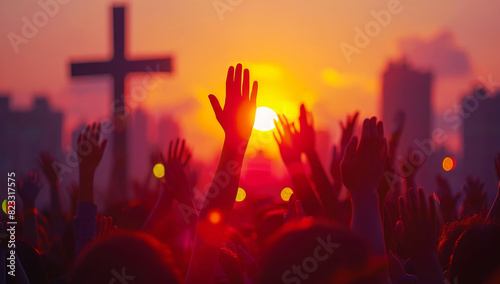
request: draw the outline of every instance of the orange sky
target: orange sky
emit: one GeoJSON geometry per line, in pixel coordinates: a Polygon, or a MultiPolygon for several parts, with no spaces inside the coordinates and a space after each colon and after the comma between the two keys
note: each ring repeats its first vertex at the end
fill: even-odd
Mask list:
{"type": "MultiPolygon", "coordinates": [[[[370,12],[385,9],[394,1],[334,1],[330,0],[306,1],[290,0],[284,1],[238,0],[162,1],[144,0],[119,2],[127,4],[128,55],[130,59],[160,55],[173,55],[175,73],[159,76],[159,85],[149,91],[145,100],[136,104],[156,115],[170,113],[179,121],[185,136],[194,146],[198,159],[211,159],[214,150],[219,148],[223,133],[216,121],[207,98],[209,92],[223,97],[225,74],[228,66],[240,62],[250,69],[252,78],[259,81],[259,106],[267,106],[292,118],[297,116],[300,101],[314,110],[317,128],[327,130],[337,137],[338,129],[337,120],[359,108],[363,117],[379,114],[380,76],[389,59],[400,58],[403,53],[400,43],[403,39],[420,41],[426,46],[444,32],[451,34],[452,49],[464,53],[469,60],[470,68],[463,74],[438,76],[434,94],[434,107],[441,112],[452,106],[463,94],[471,89],[477,77],[500,73],[499,38],[500,19],[496,15],[500,8],[500,2],[484,0],[473,1],[455,0],[402,0],[399,4],[400,13],[391,15],[391,19],[359,54],[353,54],[349,64],[339,46],[343,42],[353,45],[356,25],[363,29],[374,18],[370,12]],[[218,14],[213,3],[231,5],[231,10],[218,14]]],[[[37,1],[0,1],[0,90],[13,94],[12,103],[15,108],[29,108],[35,93],[47,93],[55,108],[66,111],[65,131],[68,131],[83,121],[99,119],[109,115],[111,96],[111,80],[97,79],[90,82],[72,81],[69,75],[69,61],[77,59],[107,60],[111,54],[111,5],[118,3],[113,1],[60,0],[68,4],[58,4],[58,11],[25,43],[17,45],[17,54],[8,36],[11,32],[22,36],[23,16],[32,21],[35,13],[43,10],[37,1]]],[[[129,80],[131,86],[141,83],[139,75],[129,80]]]]}

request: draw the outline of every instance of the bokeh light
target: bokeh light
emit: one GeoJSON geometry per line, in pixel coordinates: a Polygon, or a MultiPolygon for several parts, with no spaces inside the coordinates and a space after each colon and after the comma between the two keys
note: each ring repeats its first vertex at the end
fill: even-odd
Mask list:
{"type": "Polygon", "coordinates": [[[442,166],[445,171],[449,171],[453,170],[456,166],[456,160],[453,158],[451,157],[447,157],[443,159],[442,166]]]}
{"type": "Polygon", "coordinates": [[[266,107],[257,107],[256,112],[255,119],[253,128],[260,131],[267,131],[271,130],[275,128],[273,120],[274,120],[278,121],[278,117],[274,110],[270,108],[266,107]]]}
{"type": "Polygon", "coordinates": [[[244,189],[240,187],[239,187],[237,192],[236,199],[237,202],[242,202],[246,197],[246,193],[244,189]]]}
{"type": "Polygon", "coordinates": [[[165,173],[165,169],[163,165],[164,164],[158,163],[153,168],[153,173],[155,176],[155,177],[159,178],[159,179],[164,177],[165,173]]]}
{"type": "Polygon", "coordinates": [[[281,197],[283,201],[288,202],[290,198],[293,193],[293,190],[289,187],[285,187],[281,192],[281,197]]]}
{"type": "Polygon", "coordinates": [[[212,210],[208,215],[208,219],[210,223],[215,224],[219,224],[221,222],[222,218],[222,216],[220,212],[216,210],[212,210]]]}

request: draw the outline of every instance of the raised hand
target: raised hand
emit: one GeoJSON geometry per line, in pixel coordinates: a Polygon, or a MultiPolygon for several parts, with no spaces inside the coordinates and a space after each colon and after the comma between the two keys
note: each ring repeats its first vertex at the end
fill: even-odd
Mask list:
{"type": "Polygon", "coordinates": [[[77,141],[77,151],[80,163],[79,166],[79,174],[80,182],[79,186],[80,192],[80,201],[89,202],[94,202],[94,177],[96,169],[100,162],[107,144],[107,139],[100,143],[101,129],[101,125],[94,122],[92,126],[87,126],[83,133],[80,134],[77,141]]]}
{"type": "Polygon", "coordinates": [[[35,208],[35,201],[39,193],[42,186],[42,182],[38,173],[38,172],[31,171],[19,181],[18,189],[18,193],[20,197],[23,202],[24,210],[31,210],[35,208]]]}
{"type": "Polygon", "coordinates": [[[301,104],[300,108],[299,125],[300,123],[299,141],[298,145],[301,151],[307,154],[315,151],[315,131],[313,126],[314,122],[312,113],[306,111],[304,104],[301,104]]]}
{"type": "Polygon", "coordinates": [[[359,112],[357,112],[352,116],[347,116],[345,125],[344,125],[341,120],[339,123],[342,130],[341,143],[341,152],[343,155],[345,148],[346,150],[347,145],[351,139],[353,135],[359,114],[359,112]]]}
{"type": "Polygon", "coordinates": [[[402,224],[402,228],[399,229],[401,242],[410,254],[411,258],[415,260],[415,266],[420,283],[443,283],[444,277],[439,264],[436,253],[438,241],[437,214],[435,204],[435,199],[431,196],[428,197],[428,205],[422,188],[414,189],[410,187],[406,198],[401,196],[399,199],[399,204],[402,224]]]}
{"type": "Polygon", "coordinates": [[[453,195],[451,189],[447,180],[442,177],[438,175],[436,178],[438,189],[435,191],[435,195],[439,201],[440,210],[443,217],[443,221],[446,223],[452,222],[457,220],[457,207],[456,205],[461,195],[460,193],[453,195]]]}
{"type": "Polygon", "coordinates": [[[59,173],[58,168],[53,166],[54,162],[54,160],[52,156],[47,152],[44,152],[40,154],[40,160],[39,164],[45,175],[50,184],[51,188],[55,188],[59,186],[60,182],[59,177],[59,173]]]}
{"type": "Polygon", "coordinates": [[[189,184],[187,175],[184,168],[187,164],[191,156],[185,149],[185,140],[182,140],[181,145],[179,150],[179,139],[177,139],[175,144],[175,148],[173,148],[173,141],[170,142],[168,156],[166,162],[162,154],[161,156],[162,162],[165,167],[165,180],[164,185],[166,190],[175,198],[181,202],[192,200],[192,196],[189,189],[189,184]]]}
{"type": "Polygon", "coordinates": [[[256,81],[253,82],[253,86],[250,93],[250,85],[249,70],[245,69],[243,73],[243,83],[242,80],[242,65],[238,64],[235,70],[232,65],[228,71],[226,81],[226,95],[224,109],[221,108],[219,101],[213,94],[209,95],[209,99],[218,121],[225,133],[227,139],[233,140],[237,142],[247,142],[250,137],[255,118],[257,93],[258,89],[258,85],[256,81]]]}
{"type": "Polygon", "coordinates": [[[101,134],[101,124],[93,123],[92,126],[90,125],[87,126],[83,133],[80,134],[77,141],[77,152],[79,156],[80,160],[80,171],[94,173],[96,169],[102,158],[107,142],[105,139],[102,143],[99,143],[101,134]]]}
{"type": "Polygon", "coordinates": [[[283,115],[279,115],[279,123],[283,130],[280,129],[278,122],[274,121],[276,130],[273,135],[279,147],[280,152],[283,160],[286,165],[290,165],[296,163],[300,163],[301,157],[301,151],[299,147],[300,143],[298,133],[293,123],[291,124],[289,123],[287,118],[283,115]]]}
{"type": "Polygon", "coordinates": [[[345,185],[351,193],[351,195],[359,193],[362,194],[367,191],[373,191],[376,195],[376,189],[382,177],[387,156],[387,142],[384,133],[383,124],[380,120],[377,124],[377,118],[373,117],[370,119],[365,119],[363,123],[363,127],[361,139],[358,148],[358,139],[355,135],[346,146],[345,154],[341,163],[342,178],[345,185]]]}
{"type": "Polygon", "coordinates": [[[118,227],[113,225],[113,219],[111,216],[107,217],[105,216],[101,216],[103,217],[98,218],[97,225],[97,239],[100,239],[108,236],[116,232],[118,227]]]}
{"type": "Polygon", "coordinates": [[[351,139],[353,135],[355,128],[359,112],[356,112],[352,117],[348,115],[346,119],[345,127],[341,120],[339,123],[342,131],[342,135],[340,141],[340,146],[333,146],[332,159],[330,167],[330,173],[334,181],[334,186],[338,193],[341,189],[342,185],[341,166],[340,168],[341,161],[344,155],[345,149],[348,143],[351,139]]]}
{"type": "Polygon", "coordinates": [[[480,178],[472,178],[471,176],[467,176],[466,183],[463,187],[466,194],[463,204],[463,210],[461,216],[469,216],[473,215],[477,213],[485,213],[487,209],[487,205],[486,194],[483,189],[485,184],[478,179],[480,178]]]}

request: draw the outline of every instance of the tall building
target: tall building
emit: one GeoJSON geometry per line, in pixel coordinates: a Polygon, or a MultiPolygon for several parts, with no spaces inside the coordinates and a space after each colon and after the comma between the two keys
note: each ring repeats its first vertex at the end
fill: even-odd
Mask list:
{"type": "Polygon", "coordinates": [[[474,94],[463,99],[464,114],[470,114],[463,117],[464,137],[464,154],[465,172],[475,177],[479,177],[485,184],[484,190],[488,193],[488,204],[492,204],[498,188],[498,178],[496,175],[494,165],[494,158],[500,151],[500,92],[493,96],[486,97],[484,90],[477,90],[482,93],[481,98],[475,100],[472,98],[479,97],[474,94]],[[476,102],[471,104],[472,100],[476,102]]]}
{"type": "Polygon", "coordinates": [[[0,137],[3,137],[0,141],[0,170],[3,172],[15,171],[17,176],[30,170],[39,170],[37,162],[41,151],[47,151],[57,159],[61,159],[62,135],[62,125],[63,117],[62,113],[51,109],[48,102],[45,97],[39,96],[35,98],[33,109],[28,111],[15,111],[10,108],[10,98],[7,96],[0,96],[0,137]]]}
{"type": "Polygon", "coordinates": [[[431,137],[431,120],[432,114],[431,105],[432,73],[413,69],[404,61],[400,63],[390,63],[383,75],[382,98],[382,118],[384,122],[386,134],[390,134],[396,127],[396,118],[399,113],[404,113],[405,117],[405,126],[400,141],[395,159],[396,162],[402,159],[406,161],[408,150],[410,147],[415,150],[412,159],[408,159],[409,164],[417,165],[421,163],[422,159],[427,160],[419,169],[416,176],[416,184],[426,187],[434,188],[434,177],[431,170],[432,166],[429,160],[436,148],[436,145],[429,145],[431,137]]]}

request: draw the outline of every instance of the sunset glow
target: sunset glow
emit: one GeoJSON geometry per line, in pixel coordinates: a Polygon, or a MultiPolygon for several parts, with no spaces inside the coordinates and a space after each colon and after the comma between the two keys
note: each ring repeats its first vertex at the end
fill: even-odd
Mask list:
{"type": "Polygon", "coordinates": [[[253,128],[260,131],[267,131],[271,130],[275,128],[273,120],[278,120],[278,117],[276,113],[271,108],[265,107],[258,107],[256,111],[255,121],[254,124],[253,128]]]}

